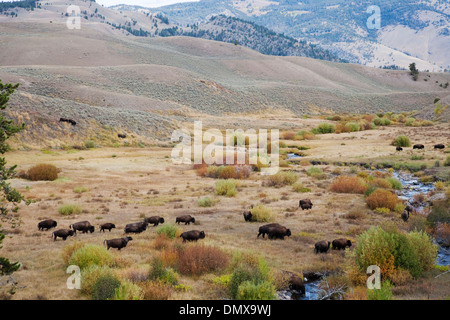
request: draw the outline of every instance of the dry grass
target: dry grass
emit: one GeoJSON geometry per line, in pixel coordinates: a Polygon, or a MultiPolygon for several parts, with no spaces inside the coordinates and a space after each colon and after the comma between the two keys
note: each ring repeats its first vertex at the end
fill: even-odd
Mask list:
{"type": "Polygon", "coordinates": [[[364,194],[367,189],[367,187],[365,183],[361,178],[353,176],[338,176],[333,182],[330,187],[331,192],[342,193],[347,193],[364,194]]]}

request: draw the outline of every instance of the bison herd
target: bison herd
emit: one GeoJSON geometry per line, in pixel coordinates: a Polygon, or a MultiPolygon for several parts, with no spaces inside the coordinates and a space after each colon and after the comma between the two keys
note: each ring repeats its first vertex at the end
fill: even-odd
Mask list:
{"type": "MultiPolygon", "coordinates": [[[[414,144],[413,147],[413,149],[424,150],[425,148],[426,147],[422,144],[414,144]]],[[[435,146],[434,144],[434,149],[441,149],[439,150],[445,149],[445,145],[443,144],[436,144],[435,146]]],[[[399,146],[397,146],[396,149],[396,151],[403,151],[403,148],[399,146]]]]}
{"type": "MultiPolygon", "coordinates": [[[[70,236],[75,236],[77,232],[86,233],[92,233],[95,231],[95,227],[88,221],[82,221],[70,225],[68,229],[60,229],[53,232],[52,237],[56,242],[57,238],[61,238],[65,241],[70,236]]],[[[131,233],[138,234],[146,230],[149,224],[156,226],[165,222],[164,218],[157,216],[153,216],[144,219],[143,221],[127,224],[124,229],[124,233],[127,234],[131,233]]],[[[104,240],[104,243],[109,251],[109,248],[116,248],[119,250],[127,246],[129,241],[133,240],[133,238],[129,236],[121,238],[108,240],[104,240]]],[[[183,240],[183,242],[190,241],[195,241],[205,238],[205,231],[192,230],[191,231],[183,232],[180,236],[183,240]]],[[[50,219],[38,222],[38,231],[48,231],[49,229],[56,228],[58,224],[55,220],[50,219]]],[[[181,223],[185,223],[185,225],[189,225],[191,223],[195,223],[195,218],[189,215],[176,217],[175,221],[177,224],[181,223]]],[[[116,225],[110,222],[99,225],[99,232],[105,232],[105,230],[111,231],[111,230],[116,228],[116,225]]]]}

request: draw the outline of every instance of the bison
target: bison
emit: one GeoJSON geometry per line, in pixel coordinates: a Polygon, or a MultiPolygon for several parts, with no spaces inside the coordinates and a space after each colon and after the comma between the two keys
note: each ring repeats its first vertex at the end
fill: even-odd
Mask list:
{"type": "Polygon", "coordinates": [[[91,225],[88,221],[81,221],[83,222],[78,222],[69,226],[69,228],[73,228],[75,235],[77,231],[82,231],[82,233],[86,233],[89,232],[93,233],[95,229],[95,227],[91,225]]]}
{"type": "Polygon", "coordinates": [[[252,220],[253,215],[252,215],[251,211],[246,211],[243,213],[244,219],[245,221],[249,222],[253,221],[252,220]]]}
{"type": "Polygon", "coordinates": [[[291,230],[283,226],[273,226],[268,228],[268,232],[267,232],[269,240],[270,239],[280,239],[284,240],[285,237],[287,236],[287,237],[291,236],[291,230]]]}
{"type": "Polygon", "coordinates": [[[264,225],[259,228],[259,232],[257,236],[258,237],[262,234],[263,239],[266,236],[264,235],[268,233],[270,227],[279,226],[281,227],[281,225],[277,223],[274,223],[270,224],[264,225]]]}
{"type": "Polygon", "coordinates": [[[348,247],[350,248],[352,245],[352,241],[344,238],[339,238],[341,239],[336,239],[332,241],[332,249],[335,250],[339,250],[344,249],[348,247]]]}
{"type": "Polygon", "coordinates": [[[74,126],[77,124],[76,121],[75,121],[71,119],[64,118],[60,118],[59,122],[60,121],[61,122],[65,122],[69,123],[74,126]]]}
{"type": "Polygon", "coordinates": [[[45,220],[38,223],[38,230],[43,230],[47,231],[52,228],[55,228],[57,226],[57,222],[55,220],[49,219],[47,220],[45,220]]]}
{"type": "Polygon", "coordinates": [[[60,229],[58,230],[53,232],[52,236],[54,239],[55,242],[57,239],[57,237],[61,237],[64,241],[66,240],[68,236],[72,236],[74,235],[74,231],[70,229],[60,229]]]}
{"type": "Polygon", "coordinates": [[[315,247],[314,251],[316,254],[319,253],[327,253],[330,248],[330,242],[325,240],[323,240],[316,243],[315,242],[315,247]]]}
{"type": "Polygon", "coordinates": [[[164,218],[157,216],[151,216],[153,217],[145,218],[144,221],[149,224],[153,224],[154,226],[158,226],[159,224],[163,224],[165,222],[164,218]]]}
{"type": "Polygon", "coordinates": [[[405,210],[401,215],[402,220],[405,222],[407,222],[409,218],[410,214],[409,215],[409,211],[405,210]]]}
{"type": "Polygon", "coordinates": [[[306,209],[307,210],[312,209],[313,204],[312,203],[310,199],[303,199],[305,200],[300,200],[299,203],[299,207],[301,207],[303,211],[304,210],[306,209]]]}
{"type": "Polygon", "coordinates": [[[100,226],[100,232],[105,232],[106,229],[110,231],[108,232],[111,232],[111,229],[116,228],[115,224],[111,223],[105,223],[101,225],[100,226]]]}
{"type": "Polygon", "coordinates": [[[399,146],[397,146],[396,149],[396,151],[403,151],[403,148],[399,146]]]}
{"type": "Polygon", "coordinates": [[[125,134],[118,134],[118,137],[122,139],[124,139],[128,136],[125,134]]]}
{"type": "Polygon", "coordinates": [[[138,222],[130,224],[127,224],[124,230],[125,233],[140,233],[146,230],[148,224],[144,221],[142,222],[138,222]]]}
{"type": "Polygon", "coordinates": [[[445,145],[443,144],[436,144],[435,146],[434,144],[434,149],[444,149],[445,147],[445,145]]]}
{"type": "Polygon", "coordinates": [[[413,147],[413,149],[424,149],[424,145],[422,144],[415,144],[413,147]]]}
{"type": "Polygon", "coordinates": [[[129,241],[133,240],[133,238],[129,236],[121,238],[118,239],[104,240],[104,245],[106,242],[107,250],[109,250],[109,248],[116,248],[120,251],[122,248],[126,247],[129,241]]]}
{"type": "Polygon", "coordinates": [[[180,216],[176,218],[176,224],[185,223],[185,225],[189,225],[191,223],[195,223],[195,218],[189,215],[183,215],[185,216],[180,216]]]}
{"type": "Polygon", "coordinates": [[[192,231],[183,232],[180,236],[182,239],[183,237],[183,242],[190,241],[196,241],[199,239],[203,239],[205,238],[205,234],[204,231],[194,230],[190,230],[192,231]]]}

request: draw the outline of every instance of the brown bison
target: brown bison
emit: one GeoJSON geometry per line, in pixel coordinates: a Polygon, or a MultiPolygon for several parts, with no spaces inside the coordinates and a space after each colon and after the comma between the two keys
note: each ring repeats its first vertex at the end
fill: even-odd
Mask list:
{"type": "Polygon", "coordinates": [[[100,226],[100,232],[105,232],[105,230],[109,230],[110,233],[111,231],[111,229],[116,228],[115,224],[111,223],[105,223],[101,225],[100,226]]]}
{"type": "Polygon", "coordinates": [[[270,227],[279,226],[281,227],[281,225],[277,223],[273,223],[265,225],[264,225],[259,228],[259,232],[257,236],[258,237],[262,234],[263,239],[266,236],[264,235],[268,233],[270,227]]]}
{"type": "Polygon", "coordinates": [[[65,122],[69,123],[74,126],[77,124],[76,121],[75,121],[71,119],[64,118],[60,118],[59,122],[60,121],[61,122],[65,122]]]}
{"type": "Polygon", "coordinates": [[[52,236],[53,236],[55,242],[57,239],[57,237],[61,237],[64,241],[66,240],[68,236],[72,236],[74,235],[74,231],[70,229],[60,229],[58,230],[53,232],[52,236]]]}
{"type": "Polygon", "coordinates": [[[252,217],[253,217],[252,213],[250,211],[246,211],[243,213],[244,219],[245,221],[250,222],[252,221],[252,217]]]}
{"type": "Polygon", "coordinates": [[[434,144],[434,149],[444,149],[445,147],[445,145],[443,144],[436,144],[435,146],[434,144]]]}
{"type": "Polygon", "coordinates": [[[104,245],[106,242],[107,250],[109,250],[109,248],[116,248],[120,251],[122,248],[126,247],[129,241],[133,240],[133,238],[129,236],[121,238],[118,239],[104,240],[104,245]]]}
{"type": "Polygon", "coordinates": [[[401,217],[404,222],[407,222],[409,218],[410,214],[409,215],[409,211],[406,211],[406,210],[402,212],[401,217]]]}
{"type": "Polygon", "coordinates": [[[267,232],[269,240],[270,239],[280,239],[284,240],[285,237],[287,236],[287,237],[291,236],[291,230],[283,226],[273,226],[268,228],[268,232],[267,232]]]}
{"type": "Polygon", "coordinates": [[[57,226],[57,222],[55,220],[49,219],[47,220],[45,220],[38,223],[38,230],[43,230],[47,231],[52,228],[55,228],[57,226]]]}
{"type": "Polygon", "coordinates": [[[195,223],[195,218],[189,215],[183,215],[185,216],[180,216],[176,218],[176,224],[185,223],[185,225],[189,225],[191,223],[195,223]]]}
{"type": "Polygon", "coordinates": [[[194,230],[190,230],[192,231],[183,232],[180,236],[182,239],[183,237],[183,242],[190,241],[196,241],[199,239],[203,239],[205,238],[205,234],[204,231],[194,230]]]}
{"type": "Polygon", "coordinates": [[[305,286],[303,278],[297,274],[293,272],[288,271],[284,271],[288,276],[289,277],[288,280],[289,289],[295,291],[296,291],[301,294],[305,294],[305,286]]]}
{"type": "Polygon", "coordinates": [[[315,247],[314,251],[316,254],[319,253],[326,253],[329,251],[331,243],[329,241],[323,240],[316,243],[315,242],[315,247]]]}
{"type": "Polygon", "coordinates": [[[304,210],[306,209],[307,210],[312,209],[313,204],[312,203],[310,199],[303,199],[305,200],[300,200],[299,203],[299,207],[301,207],[303,211],[304,210]]]}
{"type": "Polygon", "coordinates": [[[147,225],[149,225],[144,221],[140,221],[142,222],[130,223],[132,224],[127,224],[124,230],[125,233],[137,233],[135,234],[141,233],[147,229],[147,225]]]}
{"type": "Polygon", "coordinates": [[[399,146],[397,146],[396,149],[396,151],[403,151],[403,148],[399,146]]]}
{"type": "Polygon", "coordinates": [[[154,226],[158,226],[159,224],[163,224],[165,222],[164,218],[157,216],[154,216],[146,218],[145,217],[144,221],[149,224],[153,224],[154,226]]]}
{"type": "Polygon", "coordinates": [[[73,228],[75,235],[77,231],[82,231],[80,232],[85,233],[89,232],[93,233],[95,229],[95,227],[91,225],[88,221],[81,221],[83,222],[78,222],[69,226],[69,228],[73,228]]]}
{"type": "Polygon", "coordinates": [[[124,139],[128,136],[125,134],[118,134],[118,137],[122,139],[124,139]]]}
{"type": "Polygon", "coordinates": [[[332,249],[335,250],[339,250],[344,249],[348,247],[350,248],[352,245],[352,241],[344,238],[339,238],[341,239],[336,239],[332,241],[332,249]]]}
{"type": "Polygon", "coordinates": [[[422,144],[415,144],[413,147],[413,149],[424,149],[424,145],[422,144]]]}

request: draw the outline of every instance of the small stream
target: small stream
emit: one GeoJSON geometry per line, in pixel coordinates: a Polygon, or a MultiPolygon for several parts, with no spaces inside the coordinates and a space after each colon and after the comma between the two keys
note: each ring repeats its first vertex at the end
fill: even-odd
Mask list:
{"type": "MultiPolygon", "coordinates": [[[[401,182],[403,186],[402,190],[397,194],[412,205],[413,204],[415,195],[421,193],[425,194],[435,189],[434,185],[420,182],[415,176],[407,172],[395,171],[393,176],[401,182]]],[[[310,281],[305,277],[305,295],[289,290],[278,291],[278,298],[281,300],[318,300],[319,286],[321,279],[314,279],[310,281]]],[[[450,265],[450,247],[447,248],[436,242],[439,249],[436,261],[436,265],[446,266],[450,265]]],[[[414,206],[416,212],[420,214],[423,210],[424,206],[414,206]]],[[[295,158],[296,155],[292,154],[290,158],[295,158]]]]}

